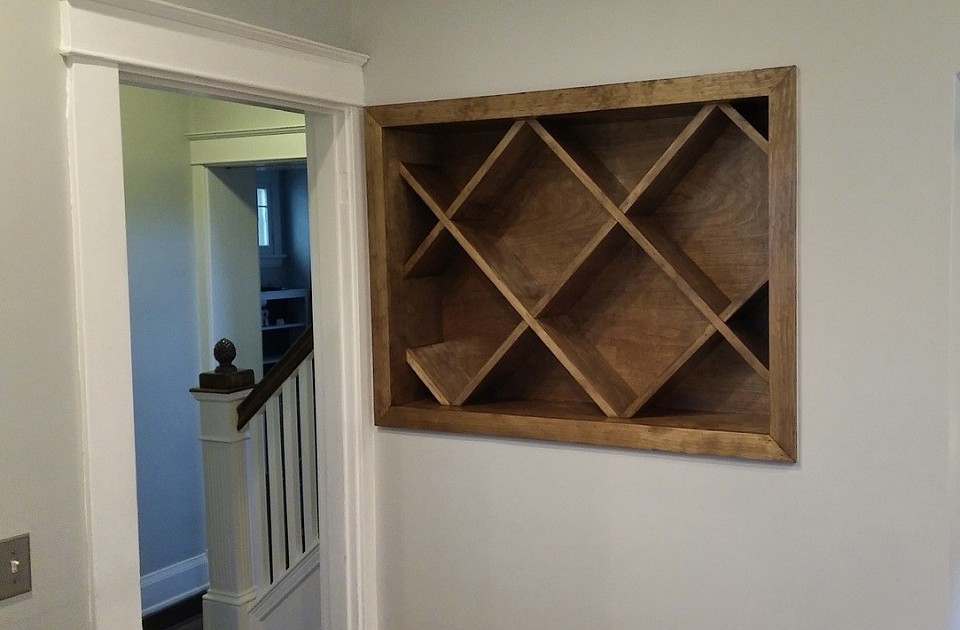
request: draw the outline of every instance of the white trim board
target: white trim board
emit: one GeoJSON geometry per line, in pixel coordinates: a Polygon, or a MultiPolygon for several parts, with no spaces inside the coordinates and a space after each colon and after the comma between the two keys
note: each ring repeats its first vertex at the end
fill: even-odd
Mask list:
{"type": "Polygon", "coordinates": [[[289,161],[306,159],[305,134],[302,127],[299,133],[285,133],[270,135],[261,133],[244,136],[230,136],[213,138],[193,139],[189,141],[191,165],[201,165],[208,166],[289,161]]]}
{"type": "Polygon", "coordinates": [[[329,419],[317,425],[320,490],[320,525],[321,566],[328,593],[335,602],[350,601],[350,606],[322,606],[321,628],[374,629],[378,627],[376,563],[375,491],[373,427],[372,344],[367,246],[367,231],[362,150],[362,112],[357,108],[347,108],[341,116],[307,115],[308,184],[311,213],[311,256],[314,320],[325,324],[315,339],[318,417],[329,419]],[[338,575],[341,565],[353,573],[343,576],[338,575]],[[326,322],[338,322],[338,328],[326,330],[326,322]],[[338,207],[338,212],[322,212],[322,207],[338,207]]]}
{"type": "Polygon", "coordinates": [[[138,627],[140,607],[130,339],[115,332],[130,329],[119,107],[120,80],[148,87],[171,87],[232,100],[305,111],[311,215],[311,250],[323,254],[314,258],[314,320],[317,324],[318,388],[325,398],[318,416],[318,437],[322,446],[320,477],[324,499],[321,539],[323,630],[360,630],[377,628],[372,403],[366,235],[361,146],[362,55],[342,55],[320,45],[311,54],[300,40],[154,0],[112,0],[61,0],[62,52],[68,66],[68,135],[74,244],[85,500],[86,504],[91,627],[101,630],[138,627]]]}
{"type": "Polygon", "coordinates": [[[228,138],[242,138],[260,136],[274,136],[288,134],[303,134],[305,131],[305,125],[294,125],[292,126],[284,126],[231,130],[221,130],[206,132],[195,132],[186,134],[187,139],[191,141],[202,140],[210,140],[228,138]]]}
{"type": "Polygon", "coordinates": [[[140,580],[140,585],[143,617],[152,614],[202,592],[209,586],[208,564],[206,552],[142,576],[140,580]]]}

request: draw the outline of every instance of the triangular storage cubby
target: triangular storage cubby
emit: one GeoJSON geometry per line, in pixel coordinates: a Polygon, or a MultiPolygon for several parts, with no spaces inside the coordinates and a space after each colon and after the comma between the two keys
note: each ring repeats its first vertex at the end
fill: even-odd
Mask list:
{"type": "Polygon", "coordinates": [[[424,167],[413,165],[400,165],[400,170],[403,181],[402,191],[396,194],[404,211],[394,218],[394,227],[398,235],[397,244],[404,253],[403,273],[405,277],[420,277],[441,274],[456,251],[454,239],[438,219],[435,211],[430,208],[431,203],[443,207],[445,194],[429,188],[432,174],[424,167]]]}
{"type": "Polygon", "coordinates": [[[769,140],[769,102],[767,98],[753,98],[741,99],[730,102],[730,105],[759,136],[765,140],[769,140]]]}
{"type": "MultiPolygon", "coordinates": [[[[403,179],[396,182],[397,189],[393,197],[397,200],[398,211],[393,218],[393,228],[396,235],[396,245],[399,249],[404,260],[414,258],[419,261],[422,257],[422,253],[414,256],[427,238],[432,242],[439,236],[430,232],[436,231],[439,222],[435,214],[429,207],[423,196],[403,179]]],[[[447,246],[442,261],[435,256],[427,265],[417,262],[424,272],[412,273],[408,275],[428,275],[439,272],[453,251],[447,246]]]]}
{"type": "Polygon", "coordinates": [[[521,319],[470,259],[460,252],[449,265],[444,275],[407,284],[419,288],[418,309],[404,313],[403,320],[417,322],[418,343],[410,343],[405,354],[406,362],[441,404],[459,404],[463,391],[516,328],[521,319]],[[477,317],[476,313],[483,313],[484,317],[477,317]]]}
{"type": "Polygon", "coordinates": [[[629,190],[633,190],[667,150],[689,123],[700,107],[688,106],[662,108],[652,111],[641,109],[625,110],[601,116],[591,113],[541,119],[545,128],[580,161],[587,162],[595,160],[613,176],[623,191],[623,197],[613,199],[618,205],[629,190]]]}
{"type": "Polygon", "coordinates": [[[770,348],[769,337],[770,333],[769,314],[769,288],[768,283],[764,283],[744,304],[733,316],[728,322],[733,333],[745,343],[764,365],[769,367],[769,358],[770,348]]]}
{"type": "Polygon", "coordinates": [[[721,414],[760,414],[769,413],[770,402],[769,393],[769,384],[756,373],[728,343],[718,336],[705,346],[702,356],[696,357],[689,368],[680,372],[638,415],[667,415],[679,412],[703,412],[721,414]]]}

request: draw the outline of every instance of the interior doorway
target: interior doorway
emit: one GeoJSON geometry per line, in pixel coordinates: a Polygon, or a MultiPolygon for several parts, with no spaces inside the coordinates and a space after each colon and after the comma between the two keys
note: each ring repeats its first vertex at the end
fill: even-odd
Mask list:
{"type": "Polygon", "coordinates": [[[145,617],[175,606],[207,589],[208,577],[198,408],[188,392],[200,371],[212,369],[212,342],[224,336],[233,339],[239,349],[237,365],[254,368],[258,379],[312,319],[309,209],[304,114],[125,84],[120,91],[135,434],[141,607],[145,617]]]}
{"type": "Polygon", "coordinates": [[[133,627],[140,617],[139,575],[130,338],[115,331],[129,329],[129,286],[127,276],[119,96],[121,74],[130,84],[164,87],[305,111],[313,252],[314,323],[326,329],[317,339],[319,380],[318,436],[322,444],[321,526],[324,607],[320,627],[353,629],[376,623],[376,577],[371,409],[369,304],[361,137],[364,56],[255,29],[213,16],[167,6],[161,15],[139,9],[117,10],[106,3],[61,4],[61,53],[67,64],[68,107],[66,113],[70,176],[84,489],[87,519],[90,613],[94,628],[133,627]]]}

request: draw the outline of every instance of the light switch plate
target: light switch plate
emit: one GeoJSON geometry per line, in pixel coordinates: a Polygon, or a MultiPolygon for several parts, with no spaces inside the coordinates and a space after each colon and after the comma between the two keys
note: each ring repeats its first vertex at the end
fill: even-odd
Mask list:
{"type": "Polygon", "coordinates": [[[32,587],[31,578],[30,545],[28,533],[0,541],[0,601],[31,591],[32,587]]]}

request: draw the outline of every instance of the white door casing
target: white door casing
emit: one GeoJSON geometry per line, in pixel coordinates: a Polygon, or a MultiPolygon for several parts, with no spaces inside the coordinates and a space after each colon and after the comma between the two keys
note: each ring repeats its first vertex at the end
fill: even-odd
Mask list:
{"type": "Polygon", "coordinates": [[[140,613],[131,362],[129,309],[119,104],[119,82],[174,89],[305,112],[309,177],[313,279],[321,494],[322,629],[377,628],[370,322],[361,138],[364,56],[156,0],[61,0],[61,52],[67,65],[68,125],[81,405],[92,626],[100,630],[139,626],[140,613]]]}

